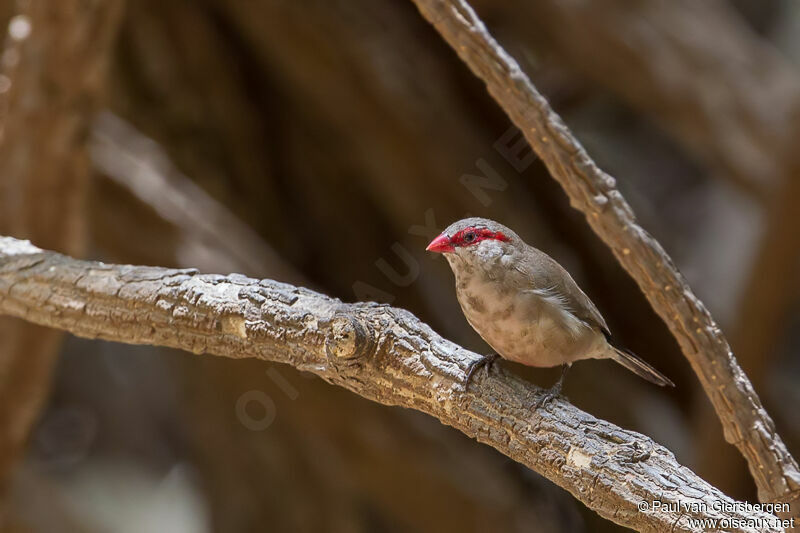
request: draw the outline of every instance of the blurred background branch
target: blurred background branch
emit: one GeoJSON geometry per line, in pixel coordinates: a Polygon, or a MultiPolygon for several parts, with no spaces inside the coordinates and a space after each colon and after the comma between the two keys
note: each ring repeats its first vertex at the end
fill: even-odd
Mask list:
{"type": "Polygon", "coordinates": [[[511,51],[522,46],[544,46],[577,71],[660,123],[691,153],[716,169],[713,177],[730,180],[760,201],[767,201],[788,177],[794,155],[792,140],[796,138],[794,119],[800,94],[800,77],[794,67],[745,23],[727,1],[715,0],[706,2],[647,0],[637,2],[635,9],[625,0],[595,0],[575,3],[552,0],[537,2],[514,1],[514,12],[524,16],[506,16],[509,12],[490,2],[479,0],[473,3],[489,20],[500,19],[507,34],[512,34],[511,51]]]}
{"type": "MultiPolygon", "coordinates": [[[[61,2],[19,1],[10,20],[2,62],[0,113],[0,176],[0,231],[39,241],[45,246],[80,256],[86,247],[85,218],[89,167],[85,143],[93,112],[99,107],[112,43],[121,13],[121,2],[116,0],[66,1],[61,2]]],[[[47,396],[51,375],[62,336],[56,332],[5,318],[0,321],[0,491],[4,493],[13,466],[23,453],[29,433],[47,396]]],[[[0,508],[0,525],[11,527],[5,511],[0,508]]]]}
{"type": "Polygon", "coordinates": [[[129,195],[128,204],[136,202],[153,211],[162,224],[149,238],[125,239],[125,234],[136,230],[132,226],[146,224],[146,219],[141,213],[142,208],[134,209],[106,201],[98,201],[95,205],[100,211],[96,237],[100,245],[115,250],[127,246],[141,246],[139,250],[124,251],[127,256],[150,255],[150,263],[173,252],[179,253],[173,261],[187,266],[198,264],[211,271],[224,271],[269,272],[271,276],[297,283],[303,283],[303,276],[279,257],[266,242],[225,207],[176,170],[158,145],[112,114],[106,113],[98,116],[92,129],[90,146],[91,158],[97,170],[104,179],[97,187],[104,187],[103,198],[118,195],[129,195]],[[117,219],[120,212],[131,212],[130,226],[122,226],[117,219]],[[164,246],[164,250],[153,251],[152,246],[164,246]],[[177,243],[166,235],[173,235],[177,243]]]}

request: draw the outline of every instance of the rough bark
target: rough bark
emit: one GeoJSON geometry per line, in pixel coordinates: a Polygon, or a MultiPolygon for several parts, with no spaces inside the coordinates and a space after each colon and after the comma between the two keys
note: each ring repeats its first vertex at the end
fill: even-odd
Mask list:
{"type": "Polygon", "coordinates": [[[178,270],[153,267],[120,266],[78,260],[38,249],[28,242],[0,237],[0,312],[90,338],[179,348],[198,354],[212,354],[235,358],[254,358],[290,364],[377,402],[411,408],[428,413],[551,479],[601,515],[620,524],[644,531],[690,531],[689,519],[706,517],[763,520],[730,529],[734,531],[762,531],[770,516],[760,511],[717,511],[718,501],[732,506],[736,503],[676,462],[672,453],[647,437],[597,419],[558,399],[547,409],[531,410],[539,390],[509,375],[482,374],[468,393],[463,388],[466,367],[479,356],[443,339],[407,311],[373,303],[346,304],[310,290],[268,280],[257,280],[239,276],[200,275],[194,270],[178,270]],[[676,506],[670,511],[639,512],[639,503],[657,501],[676,506]],[[681,507],[697,503],[698,509],[681,507]]]}
{"type": "Polygon", "coordinates": [[[484,80],[488,90],[523,133],[532,147],[567,193],[573,206],[585,214],[589,223],[639,285],[655,309],[669,327],[699,378],[723,425],[726,440],[736,446],[746,459],[758,489],[760,501],[785,501],[794,503],[792,513],[800,513],[800,473],[796,462],[787,450],[749,381],[738,365],[723,334],[704,306],[694,294],[662,247],[637,223],[630,207],[616,188],[614,178],[599,169],[513,59],[491,36],[470,6],[462,0],[414,0],[419,9],[477,76],[484,80]]]}
{"type": "MultiPolygon", "coordinates": [[[[34,239],[46,246],[78,255],[84,247],[84,204],[89,167],[84,147],[91,114],[95,108],[102,88],[106,64],[120,9],[119,0],[67,0],[56,2],[35,0],[18,3],[18,11],[11,20],[2,61],[3,70],[0,109],[2,120],[0,155],[0,226],[4,233],[34,239]]],[[[4,485],[10,469],[23,452],[25,440],[45,397],[60,337],[56,332],[5,318],[0,321],[0,485],[4,485]]]]}

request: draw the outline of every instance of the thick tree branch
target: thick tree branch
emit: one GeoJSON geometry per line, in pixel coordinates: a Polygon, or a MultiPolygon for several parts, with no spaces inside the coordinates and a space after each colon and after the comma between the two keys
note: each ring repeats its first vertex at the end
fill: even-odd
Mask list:
{"type": "Polygon", "coordinates": [[[159,345],[235,358],[256,358],[290,364],[380,403],[408,407],[428,413],[551,479],[601,515],[623,525],[646,531],[690,531],[690,518],[733,518],[765,521],[756,526],[754,521],[733,531],[760,531],[770,516],[762,512],[720,511],[718,505],[736,503],[676,462],[672,453],[645,436],[616,427],[559,400],[546,410],[530,409],[539,390],[515,377],[482,374],[470,392],[464,392],[465,368],[478,356],[444,339],[407,311],[371,303],[347,304],[312,291],[269,280],[257,280],[240,276],[200,275],[196,271],[114,265],[76,260],[56,253],[43,251],[24,241],[0,237],[0,312],[86,337],[131,343],[159,345]],[[677,506],[672,510],[639,512],[638,503],[656,500],[677,506]],[[684,508],[684,504],[698,504],[696,509],[684,508]]]}
{"type": "Polygon", "coordinates": [[[592,227],[636,281],[662,319],[666,322],[698,376],[723,425],[726,439],[737,447],[746,459],[763,501],[792,501],[794,514],[800,511],[800,473],[796,462],[787,450],[749,381],[738,365],[724,336],[702,303],[698,300],[659,243],[637,224],[632,210],[615,186],[615,179],[599,169],[517,64],[493,38],[468,4],[462,0],[414,0],[422,13],[436,28],[477,76],[484,80],[489,92],[508,114],[567,193],[573,206],[584,213],[592,227]]]}
{"type": "MultiPolygon", "coordinates": [[[[478,447],[446,427],[420,423],[418,413],[405,410],[388,413],[380,405],[337,390],[319,380],[292,380],[295,374],[279,372],[295,385],[298,400],[280,404],[280,418],[291,423],[271,425],[268,432],[239,431],[240,421],[231,419],[226,392],[239,396],[253,386],[253,375],[264,376],[258,365],[235,365],[220,361],[199,361],[183,357],[167,367],[167,380],[181,380],[192,393],[184,404],[191,421],[187,447],[205,487],[216,528],[221,531],[257,530],[269,521],[275,531],[296,529],[276,516],[286,512],[285,505],[271,494],[274,490],[286,495],[306,493],[311,487],[336,494],[321,504],[300,498],[292,512],[314,512],[314,523],[305,523],[308,530],[335,528],[356,507],[375,506],[417,531],[472,530],[478,522],[499,531],[512,531],[535,520],[539,533],[569,531],[572,500],[543,478],[531,479],[503,466],[503,457],[478,447]],[[302,469],[305,475],[293,475],[291,484],[274,485],[275,472],[262,452],[265,441],[288,455],[280,466],[285,473],[302,469]],[[336,467],[305,468],[308,454],[318,454],[319,441],[325,441],[326,453],[336,455],[336,467]],[[348,490],[328,485],[329,468],[349,472],[348,490]],[[419,473],[424,471],[426,483],[419,485],[419,473]],[[383,435],[380,444],[373,439],[375,433],[383,435]]],[[[267,277],[305,286],[309,283],[248,226],[179,172],[161,147],[116,116],[104,113],[95,121],[90,147],[91,158],[104,177],[95,181],[94,217],[91,224],[93,243],[105,257],[152,265],[163,264],[178,268],[196,267],[203,272],[239,272],[256,277],[267,277]]],[[[267,375],[280,371],[265,363],[267,375]]]]}

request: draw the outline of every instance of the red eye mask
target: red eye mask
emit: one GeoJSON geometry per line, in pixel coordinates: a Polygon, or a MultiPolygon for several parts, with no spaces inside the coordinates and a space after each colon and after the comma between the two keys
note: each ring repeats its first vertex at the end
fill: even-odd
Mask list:
{"type": "Polygon", "coordinates": [[[452,252],[458,247],[472,246],[484,240],[496,240],[505,242],[511,239],[501,232],[495,232],[486,228],[468,227],[458,232],[451,237],[443,233],[437,237],[430,243],[426,249],[428,251],[443,253],[452,252]]]}

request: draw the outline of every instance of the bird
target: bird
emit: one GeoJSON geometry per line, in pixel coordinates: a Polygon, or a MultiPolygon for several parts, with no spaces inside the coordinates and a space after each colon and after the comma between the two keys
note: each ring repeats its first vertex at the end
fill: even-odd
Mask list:
{"type": "Polygon", "coordinates": [[[560,395],[566,375],[573,362],[586,359],[611,359],[649,382],[662,386],[675,386],[672,381],[634,353],[620,346],[613,340],[606,322],[596,306],[561,265],[544,252],[526,243],[513,231],[498,222],[483,218],[471,217],[454,222],[429,243],[425,250],[443,254],[454,273],[457,299],[469,324],[495,352],[471,363],[467,370],[465,385],[466,390],[474,373],[484,365],[489,373],[492,364],[498,357],[532,367],[563,367],[557,382],[540,397],[537,408],[560,395]]]}

